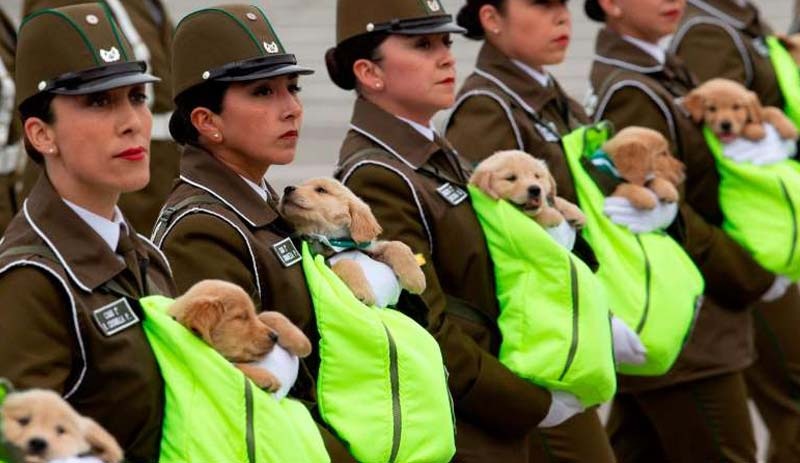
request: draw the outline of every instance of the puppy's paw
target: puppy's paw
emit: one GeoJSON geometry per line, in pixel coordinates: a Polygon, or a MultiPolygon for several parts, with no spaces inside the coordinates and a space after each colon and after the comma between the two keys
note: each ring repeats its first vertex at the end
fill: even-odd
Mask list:
{"type": "Polygon", "coordinates": [[[279,312],[271,311],[265,311],[258,314],[258,318],[265,324],[278,334],[278,344],[291,353],[299,357],[303,358],[311,354],[312,348],[310,341],[300,329],[285,316],[279,312]]]}
{"type": "Polygon", "coordinates": [[[420,294],[425,290],[426,286],[425,276],[421,269],[417,260],[409,246],[399,241],[379,241],[374,244],[370,250],[371,256],[377,260],[384,263],[390,267],[397,276],[402,287],[413,294],[420,294]]]}
{"type": "Polygon", "coordinates": [[[612,196],[627,198],[636,209],[650,210],[654,209],[658,203],[658,199],[656,195],[647,188],[641,186],[628,183],[624,183],[617,186],[612,196]]]}
{"type": "Polygon", "coordinates": [[[746,139],[752,141],[758,141],[762,140],[766,136],[766,132],[761,124],[748,124],[743,128],[741,136],[746,139]]]}
{"type": "Polygon", "coordinates": [[[662,178],[654,178],[649,184],[649,188],[655,193],[659,200],[669,203],[677,202],[679,198],[679,193],[672,183],[662,178]]]}
{"type": "Polygon", "coordinates": [[[281,386],[281,384],[277,377],[269,371],[260,367],[247,364],[236,364],[236,367],[239,369],[260,388],[272,392],[276,392],[281,386]]]}
{"type": "Polygon", "coordinates": [[[397,274],[399,282],[404,289],[413,294],[421,294],[426,288],[426,278],[423,272],[419,266],[415,266],[403,270],[397,274]]]}
{"type": "Polygon", "coordinates": [[[535,221],[545,228],[550,228],[555,227],[561,224],[566,218],[556,209],[552,207],[548,206],[543,206],[539,211],[534,217],[535,221]]]}
{"type": "Polygon", "coordinates": [[[574,204],[560,197],[556,197],[554,201],[556,209],[558,209],[571,226],[576,229],[581,229],[585,226],[586,218],[582,211],[574,204]]]}
{"type": "Polygon", "coordinates": [[[335,262],[331,267],[332,271],[345,283],[355,296],[358,299],[366,305],[372,305],[376,303],[376,297],[373,292],[370,284],[365,275],[361,266],[353,260],[349,259],[342,259],[335,262]]]}

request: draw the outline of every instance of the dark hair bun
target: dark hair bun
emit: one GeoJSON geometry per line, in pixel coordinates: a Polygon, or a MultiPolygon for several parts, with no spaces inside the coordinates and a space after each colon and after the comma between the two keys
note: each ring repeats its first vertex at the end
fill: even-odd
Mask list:
{"type": "Polygon", "coordinates": [[[327,70],[330,78],[335,85],[345,90],[351,90],[355,88],[355,77],[352,70],[352,62],[348,63],[349,60],[343,59],[339,56],[340,54],[337,47],[331,47],[325,54],[325,61],[327,70]]]}
{"type": "Polygon", "coordinates": [[[476,1],[468,1],[460,10],[457,15],[456,21],[458,25],[466,29],[465,37],[474,40],[480,40],[484,38],[485,34],[479,18],[479,11],[484,2],[476,1]]]}

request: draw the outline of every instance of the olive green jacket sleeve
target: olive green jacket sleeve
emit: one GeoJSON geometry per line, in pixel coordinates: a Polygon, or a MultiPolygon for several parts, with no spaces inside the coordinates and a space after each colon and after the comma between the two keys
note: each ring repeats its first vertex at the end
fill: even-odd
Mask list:
{"type": "Polygon", "coordinates": [[[73,331],[72,308],[62,286],[44,271],[30,266],[11,269],[0,276],[0,301],[4,301],[0,308],[0,373],[0,377],[6,377],[18,388],[47,388],[63,394],[67,388],[73,363],[76,341],[73,331]]]}
{"type": "Polygon", "coordinates": [[[687,66],[698,79],[703,82],[715,77],[731,79],[747,86],[747,74],[742,55],[735,45],[734,40],[728,32],[719,26],[711,24],[697,24],[688,29],[675,51],[678,56],[682,58],[687,66]]]}
{"type": "Polygon", "coordinates": [[[194,284],[204,279],[220,279],[239,285],[257,301],[257,288],[250,258],[244,238],[231,226],[217,217],[202,213],[194,213],[181,218],[164,240],[162,248],[170,263],[179,294],[183,293],[194,284]]]}
{"type": "Polygon", "coordinates": [[[497,101],[487,96],[471,96],[460,105],[450,119],[451,123],[447,129],[446,138],[455,148],[460,156],[474,165],[498,151],[514,149],[520,149],[515,133],[506,113],[497,101]]]}
{"type": "MultiPolygon", "coordinates": [[[[747,251],[716,226],[708,222],[698,211],[706,203],[715,202],[718,194],[718,184],[699,186],[695,188],[696,192],[687,191],[687,196],[681,201],[679,218],[682,230],[677,237],[703,274],[706,281],[706,294],[728,309],[740,310],[759,300],[774,281],[775,276],[757,263],[747,251]]],[[[609,101],[601,118],[610,120],[617,129],[633,125],[648,127],[658,131],[674,144],[665,116],[652,100],[638,88],[629,87],[616,92],[609,101]]],[[[710,153],[677,153],[686,164],[692,162],[686,158],[693,156],[710,156],[710,153]]],[[[697,150],[708,149],[698,145],[697,150]]]]}
{"type": "Polygon", "coordinates": [[[427,279],[427,288],[422,297],[427,307],[428,330],[437,340],[442,348],[446,366],[449,372],[449,385],[461,416],[465,416],[487,429],[491,429],[500,435],[519,436],[531,431],[544,417],[549,409],[550,399],[549,392],[519,378],[499,362],[497,358],[482,349],[445,315],[445,295],[438,280],[427,235],[421,223],[421,217],[409,187],[400,176],[379,166],[367,165],[359,168],[347,179],[346,184],[355,191],[368,203],[384,230],[381,239],[400,240],[410,246],[415,253],[422,254],[426,261],[423,270],[427,279]]]}

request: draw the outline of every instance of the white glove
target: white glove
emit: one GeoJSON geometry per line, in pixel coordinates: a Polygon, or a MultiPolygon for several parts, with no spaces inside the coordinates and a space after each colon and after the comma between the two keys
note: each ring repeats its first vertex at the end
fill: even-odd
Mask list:
{"type": "Polygon", "coordinates": [[[271,352],[266,355],[260,362],[254,362],[255,365],[265,368],[277,377],[281,384],[279,390],[273,393],[274,399],[280,400],[286,396],[296,380],[299,372],[299,358],[285,350],[282,346],[275,344],[271,352]]]}
{"type": "Polygon", "coordinates": [[[612,316],[611,320],[615,359],[618,364],[642,365],[646,360],[646,356],[647,352],[639,337],[626,323],[616,316],[612,316]]]}
{"type": "Polygon", "coordinates": [[[651,210],[636,209],[627,199],[620,197],[609,197],[605,199],[603,212],[615,223],[626,227],[633,233],[645,233],[665,229],[674,221],[678,211],[678,207],[677,203],[669,203],[659,202],[657,206],[651,210]]]}
{"type": "Polygon", "coordinates": [[[563,247],[570,251],[573,249],[576,238],[576,231],[565,219],[559,226],[546,228],[545,231],[557,242],[563,247]]]}
{"type": "Polygon", "coordinates": [[[791,286],[792,282],[788,277],[782,275],[778,275],[775,279],[771,287],[765,292],[761,298],[761,301],[766,302],[772,302],[777,300],[784,296],[789,287],[791,286]]]}
{"type": "Polygon", "coordinates": [[[728,158],[738,163],[751,163],[755,165],[762,166],[771,164],[783,161],[795,155],[797,150],[797,144],[792,140],[787,140],[781,139],[776,129],[771,124],[764,124],[766,135],[762,140],[753,141],[740,137],[733,141],[723,145],[723,154],[728,158]]]}
{"type": "Polygon", "coordinates": [[[547,415],[538,425],[538,427],[545,428],[554,427],[563,423],[575,415],[584,411],[585,409],[576,397],[569,393],[562,391],[550,391],[551,395],[551,404],[547,415]]]}

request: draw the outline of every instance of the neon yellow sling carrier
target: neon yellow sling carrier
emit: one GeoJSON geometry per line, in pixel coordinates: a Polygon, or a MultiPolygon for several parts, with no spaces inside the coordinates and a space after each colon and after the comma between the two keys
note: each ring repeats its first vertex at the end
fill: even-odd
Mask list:
{"type": "Polygon", "coordinates": [[[769,52],[770,59],[773,66],[784,101],[784,113],[792,120],[796,127],[800,130],[800,71],[797,64],[789,53],[775,36],[766,37],[766,42],[769,52]]]}
{"type": "Polygon", "coordinates": [[[317,399],[321,416],[348,446],[349,450],[359,461],[367,463],[433,463],[450,461],[455,453],[454,416],[442,356],[437,342],[424,328],[399,311],[366,306],[357,299],[350,290],[330,269],[321,255],[312,256],[308,243],[302,243],[303,267],[314,306],[319,334],[320,364],[317,382],[317,399]]]}
{"type": "Polygon", "coordinates": [[[595,153],[610,136],[609,124],[602,123],[595,126],[579,128],[562,138],[562,142],[582,210],[586,216],[587,222],[582,234],[592,247],[600,264],[597,276],[603,282],[612,312],[637,333],[647,350],[647,361],[641,365],[619,364],[617,371],[627,375],[653,376],[662,375],[669,371],[681,352],[694,321],[697,308],[704,289],[704,281],[700,272],[678,243],[664,232],[634,234],[624,227],[613,223],[603,212],[604,195],[582,164],[582,159],[595,153]]]}
{"type": "Polygon", "coordinates": [[[550,390],[564,390],[574,395],[587,407],[612,399],[617,387],[607,299],[601,283],[583,262],[559,244],[535,221],[506,201],[495,201],[471,184],[468,188],[474,209],[482,227],[493,264],[500,314],[497,321],[502,337],[498,358],[507,367],[521,377],[550,390]]]}

